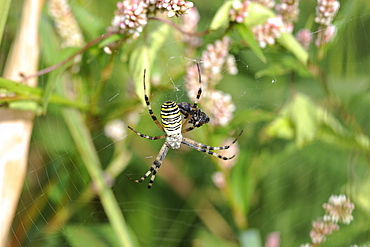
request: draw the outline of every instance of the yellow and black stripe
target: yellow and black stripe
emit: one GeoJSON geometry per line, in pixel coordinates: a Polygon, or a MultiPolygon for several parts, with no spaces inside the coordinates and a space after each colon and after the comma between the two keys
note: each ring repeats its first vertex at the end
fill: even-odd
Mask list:
{"type": "Polygon", "coordinates": [[[167,135],[171,135],[181,133],[182,121],[182,120],[179,108],[177,104],[173,101],[167,101],[162,104],[161,109],[161,115],[160,113],[162,124],[163,126],[167,135]]]}

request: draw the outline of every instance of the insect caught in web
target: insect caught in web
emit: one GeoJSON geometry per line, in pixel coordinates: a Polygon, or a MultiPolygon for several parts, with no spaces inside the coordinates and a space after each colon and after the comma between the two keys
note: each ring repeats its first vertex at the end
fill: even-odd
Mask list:
{"type": "Polygon", "coordinates": [[[173,101],[167,101],[162,104],[160,116],[162,124],[160,124],[151,107],[149,99],[146,92],[145,75],[147,70],[144,70],[143,82],[144,86],[144,97],[150,116],[159,129],[161,129],[166,134],[158,136],[149,136],[141,133],[129,126],[127,126],[128,128],[141,137],[152,140],[166,139],[154,161],[150,169],[139,179],[133,179],[128,176],[127,177],[134,182],[141,183],[151,174],[150,181],[148,185],[149,190],[152,187],[155,177],[167,154],[170,148],[177,150],[183,144],[188,146],[198,151],[203,152],[223,160],[228,160],[233,158],[236,156],[226,157],[215,153],[211,150],[222,150],[227,149],[237,141],[243,131],[243,129],[236,138],[230,145],[218,147],[212,147],[182,136],[182,134],[190,131],[204,124],[209,122],[209,117],[198,108],[198,102],[201,96],[202,91],[201,84],[201,75],[199,65],[198,63],[197,65],[199,76],[199,87],[195,102],[192,104],[184,102],[178,104],[173,101]],[[181,112],[185,117],[184,122],[182,122],[181,112]],[[193,125],[185,129],[185,127],[188,123],[193,125]]]}
{"type": "Polygon", "coordinates": [[[182,102],[177,104],[181,113],[183,114],[185,119],[187,119],[190,115],[189,124],[193,124],[194,127],[200,127],[204,124],[208,123],[210,120],[208,116],[202,110],[191,104],[186,102],[182,102]]]}

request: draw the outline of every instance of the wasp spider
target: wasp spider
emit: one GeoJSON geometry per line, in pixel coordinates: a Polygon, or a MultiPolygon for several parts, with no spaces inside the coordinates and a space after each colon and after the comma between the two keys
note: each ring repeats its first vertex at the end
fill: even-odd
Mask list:
{"type": "Polygon", "coordinates": [[[151,174],[150,181],[148,185],[149,190],[152,187],[155,177],[169,150],[171,148],[176,150],[180,148],[181,144],[184,144],[194,149],[214,156],[220,159],[227,160],[234,158],[236,156],[226,157],[222,156],[211,151],[212,150],[222,150],[227,149],[237,141],[243,131],[241,131],[237,137],[230,145],[218,147],[212,147],[182,136],[182,134],[190,131],[208,122],[209,120],[208,116],[197,107],[202,92],[201,85],[201,78],[199,65],[197,64],[199,75],[199,87],[195,102],[192,104],[182,102],[178,105],[173,101],[166,101],[161,106],[161,112],[160,116],[162,124],[160,124],[151,107],[149,99],[146,92],[145,78],[146,70],[144,70],[143,82],[144,86],[144,97],[150,116],[159,129],[160,129],[166,133],[164,135],[156,136],[150,136],[140,133],[131,127],[127,127],[141,137],[151,140],[166,139],[152,165],[150,169],[139,179],[133,179],[128,176],[127,177],[134,182],[141,183],[151,174]],[[185,118],[183,123],[180,111],[184,114],[185,118]],[[186,129],[185,127],[187,123],[194,124],[186,129]]]}

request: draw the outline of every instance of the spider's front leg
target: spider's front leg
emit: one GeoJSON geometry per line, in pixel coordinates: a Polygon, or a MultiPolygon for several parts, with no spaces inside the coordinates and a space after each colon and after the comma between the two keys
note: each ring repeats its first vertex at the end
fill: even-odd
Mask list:
{"type": "Polygon", "coordinates": [[[158,170],[163,162],[163,161],[167,154],[170,147],[166,142],[162,145],[162,146],[156,158],[151,167],[141,178],[136,180],[131,178],[127,175],[128,179],[137,183],[141,183],[142,182],[151,174],[152,174],[148,185],[148,189],[150,189],[152,186],[154,182],[155,177],[158,171],[158,170]]]}
{"type": "Polygon", "coordinates": [[[128,128],[141,137],[144,138],[151,140],[155,140],[162,139],[166,137],[166,135],[154,136],[154,137],[143,134],[142,134],[131,127],[129,126],[127,126],[128,128]]]}
{"type": "Polygon", "coordinates": [[[182,125],[184,128],[187,124],[189,122],[193,124],[193,126],[185,130],[184,133],[192,130],[196,127],[200,127],[201,125],[209,122],[209,118],[208,117],[205,113],[198,109],[198,103],[200,99],[202,92],[201,81],[202,83],[200,67],[199,63],[196,63],[197,68],[198,72],[198,76],[199,86],[198,90],[194,104],[191,104],[184,102],[179,103],[178,105],[180,108],[181,113],[185,116],[185,120],[182,125]],[[204,117],[208,118],[208,120],[204,119],[197,119],[200,117],[204,117]],[[201,114],[202,116],[198,115],[201,114]]]}

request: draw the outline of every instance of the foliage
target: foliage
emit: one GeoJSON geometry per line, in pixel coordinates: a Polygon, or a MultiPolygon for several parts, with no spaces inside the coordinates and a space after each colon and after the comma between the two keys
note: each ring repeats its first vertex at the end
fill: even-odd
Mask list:
{"type": "MultiPolygon", "coordinates": [[[[29,110],[37,113],[29,158],[29,170],[9,240],[10,246],[85,246],[119,246],[123,243],[135,246],[263,246],[275,231],[281,246],[297,246],[310,241],[311,222],[322,215],[322,205],[333,194],[345,193],[355,205],[353,222],[334,233],[320,246],[349,246],[353,244],[369,244],[370,210],[369,195],[369,121],[370,87],[367,69],[370,65],[369,41],[363,38],[369,30],[357,28],[369,22],[369,5],[360,1],[343,6],[339,13],[337,37],[325,46],[305,49],[290,32],[276,38],[276,44],[261,48],[253,33],[252,28],[277,15],[265,6],[254,3],[250,6],[251,14],[241,23],[230,21],[229,13],[233,1],[202,1],[194,2],[200,13],[199,33],[200,47],[192,47],[183,41],[187,34],[182,28],[182,17],[169,19],[160,13],[149,19],[141,34],[134,39],[116,32],[99,39],[111,22],[115,5],[114,1],[84,3],[80,1],[70,1],[71,9],[87,41],[96,40],[85,47],[61,48],[61,42],[48,11],[43,11],[40,32],[42,47],[40,69],[55,65],[73,55],[73,59],[46,74],[38,75],[39,86],[35,88],[0,78],[0,106],[14,109],[29,110]],[[154,113],[159,117],[159,105],[165,101],[194,102],[194,98],[187,97],[184,82],[188,68],[198,61],[207,47],[226,36],[231,38],[230,50],[236,59],[237,75],[227,75],[225,67],[221,72],[220,82],[209,89],[230,94],[236,107],[233,118],[226,126],[207,124],[187,134],[190,138],[209,145],[221,145],[229,137],[235,137],[243,128],[244,132],[238,141],[239,151],[232,166],[221,162],[214,157],[183,147],[177,151],[170,151],[158,173],[152,190],[146,189],[147,181],[137,184],[127,179],[126,174],[136,178],[140,178],[152,163],[164,140],[150,141],[139,137],[125,128],[119,136],[109,134],[107,129],[112,120],[118,119],[141,132],[153,136],[162,134],[150,118],[143,98],[143,72],[146,68],[146,83],[154,113]],[[221,174],[221,182],[215,179],[215,174],[221,174]]],[[[301,14],[296,28],[312,26],[315,7],[312,1],[300,1],[301,14]]],[[[10,47],[17,30],[15,25],[7,24],[1,48],[4,54],[10,47]]],[[[19,8],[12,2],[8,23],[17,22],[19,8]]],[[[207,109],[207,100],[200,102],[200,109],[207,109]]],[[[202,66],[203,79],[208,78],[207,70],[202,66]]],[[[203,87],[203,95],[207,98],[207,88],[203,87]]],[[[1,59],[1,69],[6,61],[1,59]]]]}

